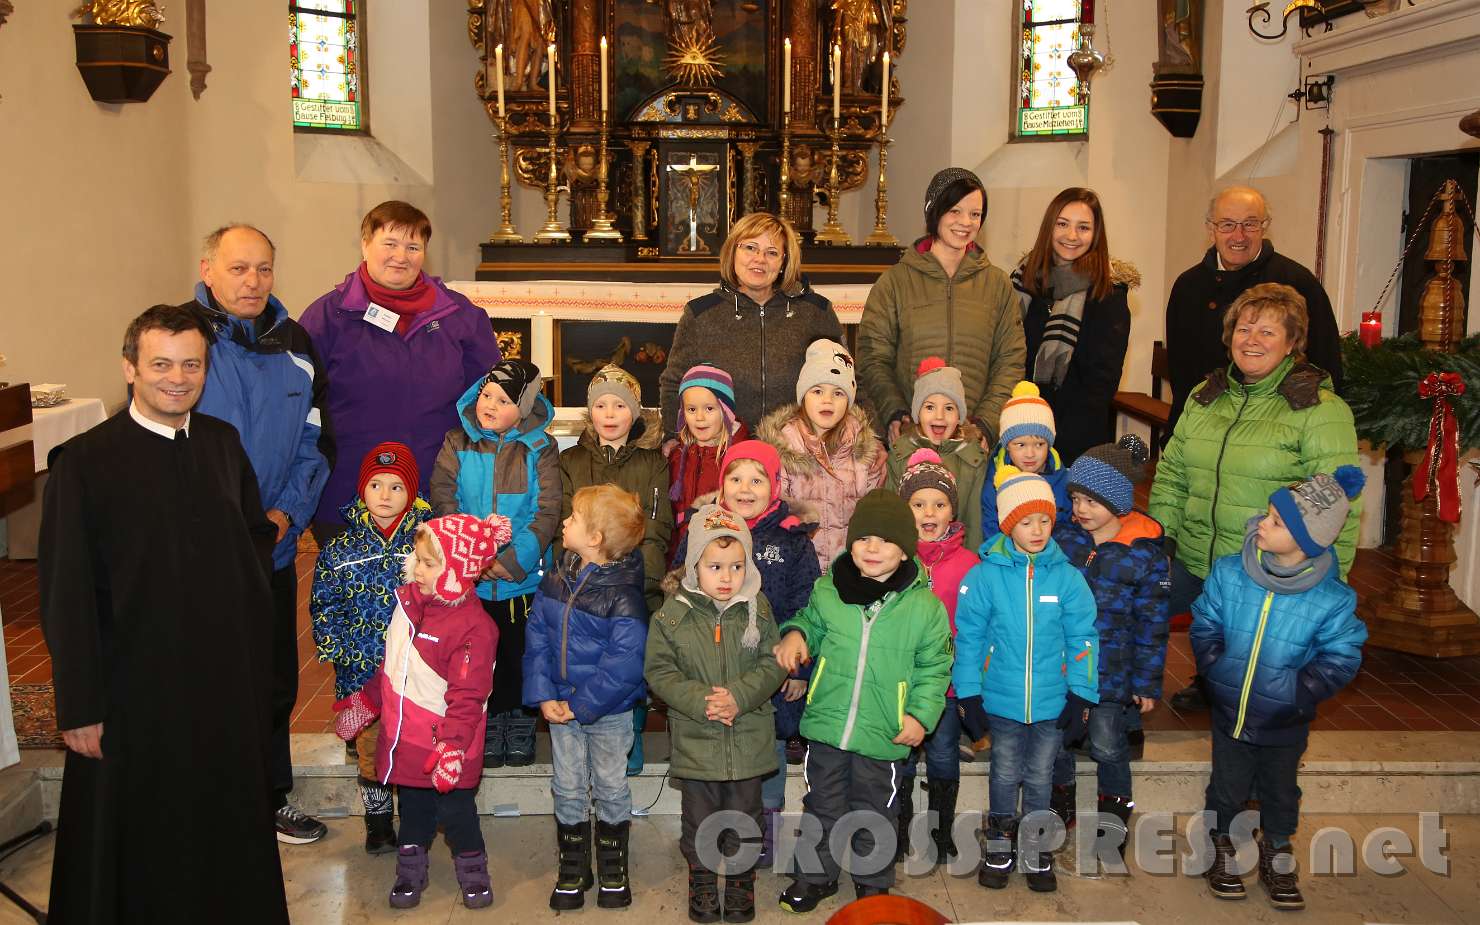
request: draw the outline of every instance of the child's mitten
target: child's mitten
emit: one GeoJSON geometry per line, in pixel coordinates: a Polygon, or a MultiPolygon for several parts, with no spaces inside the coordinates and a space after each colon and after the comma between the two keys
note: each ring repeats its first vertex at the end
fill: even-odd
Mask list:
{"type": "Polygon", "coordinates": [[[958,706],[961,716],[963,725],[973,741],[983,740],[988,735],[988,719],[981,696],[970,696],[958,699],[958,706]]]}
{"type": "Polygon", "coordinates": [[[1088,731],[1088,710],[1096,705],[1072,692],[1068,694],[1065,707],[1058,719],[1057,725],[1063,732],[1063,741],[1067,747],[1083,740],[1088,731]]]}
{"type": "Polygon", "coordinates": [[[365,694],[362,689],[341,700],[336,702],[331,707],[336,711],[335,732],[342,740],[349,741],[353,739],[377,718],[379,712],[365,694]]]}
{"type": "Polygon", "coordinates": [[[432,782],[437,792],[445,794],[451,791],[461,779],[465,754],[463,749],[449,746],[446,742],[438,742],[435,751],[430,754],[423,768],[423,772],[432,776],[432,782]]]}

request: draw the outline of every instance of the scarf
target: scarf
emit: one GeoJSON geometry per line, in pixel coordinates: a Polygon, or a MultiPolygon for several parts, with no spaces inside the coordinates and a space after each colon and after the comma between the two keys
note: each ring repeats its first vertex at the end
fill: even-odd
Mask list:
{"type": "Polygon", "coordinates": [[[420,274],[416,282],[407,290],[392,290],[377,284],[370,276],[366,265],[363,260],[356,272],[371,301],[400,315],[395,332],[404,337],[409,331],[417,316],[435,304],[437,291],[424,272],[420,274]]]}
{"type": "Polygon", "coordinates": [[[1257,548],[1257,525],[1264,515],[1256,515],[1246,523],[1245,538],[1242,551],[1242,562],[1244,570],[1258,585],[1268,591],[1283,594],[1294,594],[1308,590],[1321,582],[1332,567],[1333,558],[1329,550],[1319,557],[1307,560],[1294,568],[1283,566],[1277,563],[1272,556],[1257,548]]]}
{"type": "MultiPolygon", "coordinates": [[[[1056,265],[1050,270],[1047,296],[1053,300],[1038,350],[1033,362],[1033,380],[1042,387],[1057,388],[1063,384],[1077,343],[1087,295],[1091,280],[1073,269],[1072,265],[1056,265]]],[[[1022,284],[1022,266],[1013,275],[1014,286],[1018,293],[1022,312],[1025,316],[1033,298],[1022,284]]]]}
{"type": "Polygon", "coordinates": [[[831,574],[840,599],[845,603],[868,608],[881,601],[888,595],[904,590],[916,576],[917,568],[913,559],[906,559],[888,580],[880,581],[863,576],[849,554],[845,551],[834,563],[831,574]]]}

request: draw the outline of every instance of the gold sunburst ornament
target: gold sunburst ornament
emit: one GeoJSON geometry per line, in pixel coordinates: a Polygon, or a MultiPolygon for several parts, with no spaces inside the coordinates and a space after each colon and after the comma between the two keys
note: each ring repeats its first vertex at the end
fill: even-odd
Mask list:
{"type": "Polygon", "coordinates": [[[664,60],[664,67],[679,84],[687,86],[711,86],[718,77],[723,76],[722,66],[725,58],[719,51],[719,46],[712,33],[706,30],[684,36],[671,44],[664,60]]]}

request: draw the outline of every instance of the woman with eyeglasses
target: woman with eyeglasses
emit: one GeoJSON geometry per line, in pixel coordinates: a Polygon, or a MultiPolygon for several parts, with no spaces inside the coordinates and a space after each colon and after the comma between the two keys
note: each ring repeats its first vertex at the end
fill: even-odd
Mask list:
{"type": "MultiPolygon", "coordinates": [[[[801,270],[800,241],[790,223],[771,213],[755,212],[737,220],[719,253],[720,284],[713,292],[688,302],[679,320],[660,383],[660,404],[665,434],[678,433],[679,386],[688,369],[703,362],[723,369],[733,379],[736,417],[752,426],[771,410],[796,400],[795,388],[809,342],[822,338],[842,342],[843,330],[829,300],[811,289],[801,270]]],[[[663,447],[669,451],[676,441],[670,439],[663,447]]]]}

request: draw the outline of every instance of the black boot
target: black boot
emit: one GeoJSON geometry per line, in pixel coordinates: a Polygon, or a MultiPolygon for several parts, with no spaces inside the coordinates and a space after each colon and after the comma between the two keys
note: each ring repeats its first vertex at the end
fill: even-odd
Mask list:
{"type": "Polygon", "coordinates": [[[901,862],[908,852],[909,846],[909,831],[911,822],[914,816],[913,792],[915,779],[911,776],[907,781],[906,785],[900,788],[898,796],[899,802],[899,814],[897,819],[896,840],[896,849],[894,857],[894,863],[901,862]]]}
{"type": "Polygon", "coordinates": [[[1101,838],[1107,837],[1118,842],[1118,849],[1122,859],[1125,858],[1129,836],[1128,821],[1135,804],[1129,797],[1100,795],[1098,799],[1098,814],[1097,841],[1101,838]]]}
{"type": "Polygon", "coordinates": [[[1273,848],[1261,837],[1259,844],[1260,853],[1259,864],[1259,880],[1271,903],[1276,909],[1291,910],[1304,909],[1305,903],[1298,885],[1297,865],[1291,847],[1273,848]]]}
{"type": "Polygon", "coordinates": [[[740,923],[753,921],[755,913],[755,870],[752,869],[742,874],[727,875],[725,879],[723,907],[723,922],[740,923]]]}
{"type": "Polygon", "coordinates": [[[1050,799],[1050,810],[1058,816],[1063,824],[1066,831],[1072,831],[1077,822],[1077,783],[1072,783],[1065,785],[1053,784],[1050,799]]]}
{"type": "Polygon", "coordinates": [[[688,866],[688,916],[691,921],[702,923],[710,923],[720,921],[721,911],[717,874],[699,865],[691,863],[688,866]]]}
{"type": "Polygon", "coordinates": [[[942,780],[938,781],[927,781],[928,809],[937,813],[936,826],[930,831],[937,850],[937,862],[944,863],[947,857],[954,857],[959,853],[953,838],[952,830],[959,788],[959,780],[942,780]]]}
{"type": "Polygon", "coordinates": [[[1169,701],[1171,706],[1179,712],[1196,712],[1208,710],[1208,701],[1202,686],[1202,678],[1195,674],[1189,685],[1172,696],[1169,701]]]}
{"type": "Polygon", "coordinates": [[[504,766],[506,757],[506,736],[507,715],[488,710],[485,719],[485,739],[483,753],[483,763],[485,768],[499,768],[504,766]]]}
{"type": "Polygon", "coordinates": [[[536,717],[520,708],[507,713],[505,732],[505,763],[511,767],[526,767],[534,762],[535,750],[536,717]]]}
{"type": "Polygon", "coordinates": [[[557,882],[549,900],[550,908],[559,911],[579,909],[584,905],[584,893],[594,884],[591,869],[591,827],[588,821],[572,825],[557,824],[558,866],[557,882]]]}
{"type": "Polygon", "coordinates": [[[1054,867],[1054,859],[1052,853],[1044,851],[1040,852],[1026,852],[1024,860],[1026,879],[1030,889],[1035,892],[1054,892],[1057,888],[1057,882],[1054,867]]]}
{"type": "Polygon", "coordinates": [[[1241,900],[1247,897],[1243,881],[1234,871],[1236,860],[1236,848],[1227,834],[1212,834],[1215,854],[1212,864],[1205,875],[1214,896],[1221,899],[1241,900]]]}
{"type": "Polygon", "coordinates": [[[598,890],[598,906],[602,908],[623,908],[631,905],[632,899],[628,871],[630,820],[626,820],[616,825],[598,820],[596,827],[596,854],[598,890]]]}
{"type": "Polygon", "coordinates": [[[989,816],[985,828],[985,836],[987,843],[984,847],[985,851],[978,873],[979,886],[991,889],[1001,889],[1006,887],[1015,863],[1017,828],[1016,820],[1010,817],[995,817],[989,816]],[[993,842],[1006,842],[994,846],[993,842]]]}
{"type": "Polygon", "coordinates": [[[366,814],[365,819],[366,831],[365,848],[366,854],[375,855],[394,853],[397,849],[397,836],[394,826],[392,813],[366,814]]]}

